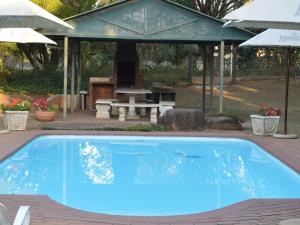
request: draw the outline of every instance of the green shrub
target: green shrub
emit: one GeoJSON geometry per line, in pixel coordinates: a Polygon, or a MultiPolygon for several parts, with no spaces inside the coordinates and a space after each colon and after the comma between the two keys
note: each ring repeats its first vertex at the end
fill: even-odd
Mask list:
{"type": "Polygon", "coordinates": [[[3,111],[29,111],[30,109],[31,103],[28,101],[27,100],[19,101],[17,99],[13,99],[11,103],[11,104],[6,105],[2,104],[0,104],[0,109],[3,111]]]}
{"type": "MultiPolygon", "coordinates": [[[[189,78],[185,69],[177,68],[160,67],[160,68],[153,70],[147,70],[143,73],[144,77],[143,76],[144,80],[145,85],[143,85],[147,88],[151,87],[153,83],[161,83],[170,86],[175,86],[176,82],[181,81],[190,82],[189,78]]],[[[193,72],[191,76],[196,75],[196,72],[193,72]]]]}
{"type": "Polygon", "coordinates": [[[148,125],[143,125],[139,124],[141,125],[136,125],[125,128],[122,128],[123,131],[138,131],[147,132],[160,131],[164,131],[166,130],[165,127],[158,125],[152,125],[154,124],[148,125]]]}
{"type": "Polygon", "coordinates": [[[28,71],[23,70],[9,69],[9,73],[6,72],[6,74],[0,73],[0,89],[3,89],[5,91],[9,91],[18,93],[23,92],[27,92],[39,94],[47,94],[52,93],[54,94],[62,92],[63,82],[63,76],[62,72],[58,71],[51,70],[43,71],[36,71],[32,70],[28,71]]]}
{"type": "Polygon", "coordinates": [[[56,104],[51,104],[49,107],[48,111],[58,112],[57,111],[59,110],[59,106],[56,104]]]}

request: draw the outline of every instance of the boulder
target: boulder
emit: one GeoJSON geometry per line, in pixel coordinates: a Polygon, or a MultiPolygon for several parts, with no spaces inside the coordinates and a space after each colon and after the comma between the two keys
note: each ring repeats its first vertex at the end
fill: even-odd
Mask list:
{"type": "Polygon", "coordinates": [[[204,115],[202,111],[197,109],[171,109],[166,112],[163,117],[159,119],[159,124],[164,125],[167,129],[172,130],[179,131],[200,130],[204,129],[205,123],[205,119],[204,115]]]}
{"type": "Polygon", "coordinates": [[[224,116],[220,116],[216,117],[208,117],[206,120],[206,127],[210,129],[217,130],[242,130],[242,126],[240,121],[237,119],[232,117],[224,116]]]}

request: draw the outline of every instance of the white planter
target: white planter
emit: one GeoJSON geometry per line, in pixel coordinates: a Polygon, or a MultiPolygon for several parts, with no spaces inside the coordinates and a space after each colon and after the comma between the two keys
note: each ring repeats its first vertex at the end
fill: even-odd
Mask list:
{"type": "Polygon", "coordinates": [[[4,127],[9,130],[26,130],[28,117],[29,111],[5,111],[4,114],[4,127]]]}
{"type": "Polygon", "coordinates": [[[258,135],[271,135],[276,134],[280,118],[280,116],[267,116],[255,115],[251,115],[251,118],[253,130],[253,134],[258,135]]]}

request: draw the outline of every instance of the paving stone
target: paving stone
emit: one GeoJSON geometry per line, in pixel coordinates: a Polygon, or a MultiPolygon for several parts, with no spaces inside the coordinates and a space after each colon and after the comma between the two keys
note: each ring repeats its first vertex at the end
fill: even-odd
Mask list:
{"type": "Polygon", "coordinates": [[[285,220],[280,222],[279,225],[300,225],[300,218],[298,219],[293,219],[285,220]]]}

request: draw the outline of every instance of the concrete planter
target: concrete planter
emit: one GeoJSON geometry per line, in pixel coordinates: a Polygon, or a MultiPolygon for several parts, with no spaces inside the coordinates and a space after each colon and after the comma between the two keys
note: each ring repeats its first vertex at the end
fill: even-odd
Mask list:
{"type": "Polygon", "coordinates": [[[44,122],[49,122],[53,120],[54,120],[54,119],[56,116],[56,112],[54,111],[36,111],[35,113],[37,120],[44,122]]]}
{"type": "Polygon", "coordinates": [[[26,130],[29,111],[4,111],[4,127],[9,130],[26,130]]]}
{"type": "Polygon", "coordinates": [[[253,134],[258,135],[272,135],[276,134],[280,118],[280,116],[267,116],[255,115],[251,115],[251,118],[253,130],[253,134]]]}

